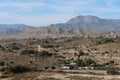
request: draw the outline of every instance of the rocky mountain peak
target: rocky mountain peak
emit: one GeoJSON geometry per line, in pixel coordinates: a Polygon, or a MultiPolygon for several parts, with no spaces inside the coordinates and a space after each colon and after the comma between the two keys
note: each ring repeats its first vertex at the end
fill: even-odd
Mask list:
{"type": "Polygon", "coordinates": [[[67,22],[69,24],[74,23],[87,22],[85,23],[91,22],[89,23],[94,22],[99,22],[100,18],[96,17],[97,16],[88,15],[84,16],[80,15],[76,17],[71,19],[67,22]]]}

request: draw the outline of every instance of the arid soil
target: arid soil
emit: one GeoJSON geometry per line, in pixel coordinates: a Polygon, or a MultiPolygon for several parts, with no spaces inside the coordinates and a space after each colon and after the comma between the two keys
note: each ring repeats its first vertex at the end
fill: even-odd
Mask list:
{"type": "Polygon", "coordinates": [[[120,80],[120,75],[111,75],[113,76],[109,75],[98,75],[84,74],[77,74],[67,73],[63,73],[49,72],[26,72],[28,73],[23,73],[15,75],[9,78],[1,79],[2,80],[120,80]]]}

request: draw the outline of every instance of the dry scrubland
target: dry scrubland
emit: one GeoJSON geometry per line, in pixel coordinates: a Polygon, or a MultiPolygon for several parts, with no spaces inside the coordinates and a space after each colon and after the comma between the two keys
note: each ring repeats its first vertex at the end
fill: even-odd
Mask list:
{"type": "Polygon", "coordinates": [[[3,80],[120,80],[119,72],[120,68],[120,39],[119,37],[115,38],[109,37],[104,37],[100,36],[102,37],[85,37],[87,38],[81,37],[75,37],[67,38],[67,37],[52,39],[35,39],[37,38],[18,40],[13,39],[7,40],[1,40],[0,43],[0,79],[3,80]],[[102,71],[105,73],[103,74],[97,73],[97,71],[92,72],[78,73],[73,73],[57,72],[54,71],[62,71],[64,66],[65,67],[69,67],[68,71],[69,70],[92,70],[90,71],[97,70],[102,71]]]}

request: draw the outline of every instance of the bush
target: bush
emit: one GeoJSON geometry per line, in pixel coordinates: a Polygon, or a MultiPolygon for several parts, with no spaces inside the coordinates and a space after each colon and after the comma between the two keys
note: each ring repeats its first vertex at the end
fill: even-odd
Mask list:
{"type": "Polygon", "coordinates": [[[110,61],[103,64],[105,65],[113,65],[115,63],[114,60],[112,60],[110,61]]]}
{"type": "Polygon", "coordinates": [[[107,38],[101,37],[97,39],[97,43],[99,44],[103,44],[108,43],[115,42],[113,38],[107,38]]]}
{"type": "Polygon", "coordinates": [[[114,69],[108,69],[107,72],[108,75],[119,75],[120,74],[118,70],[114,69]]]}
{"type": "Polygon", "coordinates": [[[57,68],[55,66],[51,66],[52,71],[53,70],[57,68]]]}
{"type": "Polygon", "coordinates": [[[1,77],[0,75],[0,79],[9,78],[8,76],[2,75],[1,77]]]}
{"type": "Polygon", "coordinates": [[[0,66],[4,66],[5,64],[2,60],[0,63],[0,66]]]}
{"type": "Polygon", "coordinates": [[[29,55],[27,56],[33,55],[37,55],[38,53],[38,51],[32,50],[25,50],[21,52],[21,55],[29,55]]]}
{"type": "Polygon", "coordinates": [[[9,44],[10,49],[15,50],[19,50],[20,48],[20,44],[16,43],[11,43],[13,44],[9,44]]]}
{"type": "Polygon", "coordinates": [[[81,59],[77,59],[76,61],[77,67],[81,67],[85,66],[85,64],[83,60],[81,59]]]}
{"type": "Polygon", "coordinates": [[[25,71],[30,71],[31,69],[29,67],[20,65],[15,66],[9,67],[8,71],[9,71],[15,74],[18,73],[27,72],[25,71]]]}
{"type": "Polygon", "coordinates": [[[42,45],[43,48],[53,48],[55,46],[48,44],[46,45],[42,45]]]}
{"type": "Polygon", "coordinates": [[[4,72],[6,69],[7,68],[3,67],[0,69],[0,71],[4,72]]]}
{"type": "Polygon", "coordinates": [[[48,69],[50,68],[47,66],[43,68],[48,69]]]}
{"type": "Polygon", "coordinates": [[[0,49],[3,50],[5,50],[5,48],[1,45],[0,44],[0,49]]]}
{"type": "Polygon", "coordinates": [[[97,63],[93,60],[91,59],[85,59],[84,63],[85,61],[85,66],[91,66],[91,64],[95,64],[97,63]]]}
{"type": "Polygon", "coordinates": [[[99,66],[94,68],[96,70],[104,70],[108,72],[105,72],[109,75],[119,75],[120,73],[119,72],[120,68],[118,67],[107,67],[103,66],[99,66]]]}
{"type": "Polygon", "coordinates": [[[82,51],[80,51],[78,56],[82,56],[86,54],[82,51]]]}
{"type": "Polygon", "coordinates": [[[43,52],[39,52],[37,56],[40,57],[51,57],[53,54],[46,51],[41,51],[43,52]]]}
{"type": "Polygon", "coordinates": [[[83,60],[82,59],[78,59],[77,61],[76,59],[76,63],[78,67],[79,67],[91,66],[91,64],[96,64],[96,62],[95,61],[91,59],[87,59],[83,60]]]}

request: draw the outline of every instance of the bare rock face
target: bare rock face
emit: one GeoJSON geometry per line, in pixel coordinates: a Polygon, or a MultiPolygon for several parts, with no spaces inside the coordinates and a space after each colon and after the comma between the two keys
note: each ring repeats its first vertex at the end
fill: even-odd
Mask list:
{"type": "Polygon", "coordinates": [[[4,24],[0,24],[0,39],[7,38],[15,38],[19,39],[32,38],[41,38],[41,39],[45,38],[49,38],[66,37],[78,36],[95,35],[99,35],[103,33],[112,32],[117,32],[118,36],[119,35],[118,33],[120,30],[120,19],[103,19],[95,16],[89,15],[84,16],[80,15],[80,16],[75,17],[71,19],[66,23],[51,24],[51,25],[44,27],[35,27],[22,24],[10,24],[12,25],[4,24]]]}

